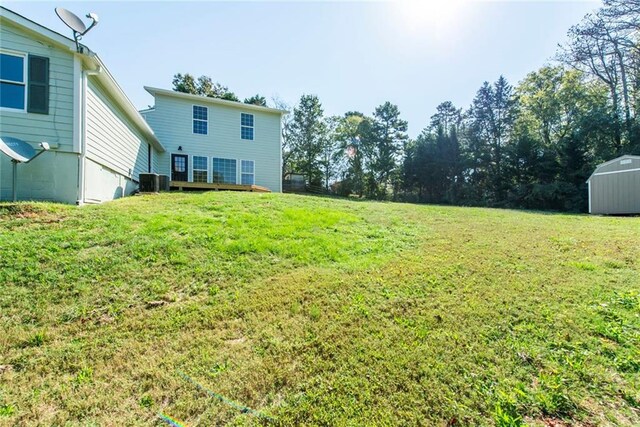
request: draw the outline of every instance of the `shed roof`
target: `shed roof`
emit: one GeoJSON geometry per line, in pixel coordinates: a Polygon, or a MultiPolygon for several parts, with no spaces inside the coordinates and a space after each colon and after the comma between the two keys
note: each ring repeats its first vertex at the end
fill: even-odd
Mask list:
{"type": "MultiPolygon", "coordinates": [[[[640,161],[640,156],[634,155],[624,155],[608,161],[600,164],[596,167],[594,171],[590,176],[587,181],[588,182],[592,179],[594,175],[598,174],[604,168],[617,162],[627,159],[632,160],[636,160],[640,161]]],[[[631,164],[633,168],[633,166],[635,165],[631,164]]]]}

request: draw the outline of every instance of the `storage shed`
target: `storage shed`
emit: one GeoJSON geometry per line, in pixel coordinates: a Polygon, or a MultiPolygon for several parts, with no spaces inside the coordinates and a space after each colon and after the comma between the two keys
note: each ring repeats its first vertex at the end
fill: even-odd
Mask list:
{"type": "Polygon", "coordinates": [[[640,214],[640,156],[625,155],[599,165],[587,181],[589,194],[589,214],[640,214]]]}

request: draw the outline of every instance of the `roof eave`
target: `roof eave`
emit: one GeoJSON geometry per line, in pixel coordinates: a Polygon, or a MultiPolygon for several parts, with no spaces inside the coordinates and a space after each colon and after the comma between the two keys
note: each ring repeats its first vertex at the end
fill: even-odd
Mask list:
{"type": "Polygon", "coordinates": [[[213,104],[228,106],[232,108],[245,109],[283,115],[289,114],[289,111],[269,107],[265,107],[256,105],[222,99],[190,94],[176,91],[158,88],[147,86],[143,88],[153,96],[159,95],[187,99],[196,102],[205,102],[213,104]]]}
{"type": "Polygon", "coordinates": [[[76,53],[76,45],[74,40],[33,21],[5,7],[0,6],[0,17],[8,20],[44,38],[49,40],[60,47],[63,47],[68,49],[74,53],[76,53]]]}

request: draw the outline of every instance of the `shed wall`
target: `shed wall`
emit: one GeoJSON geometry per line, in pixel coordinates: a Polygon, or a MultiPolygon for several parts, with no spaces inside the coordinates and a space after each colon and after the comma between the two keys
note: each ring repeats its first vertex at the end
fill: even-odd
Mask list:
{"type": "Polygon", "coordinates": [[[590,180],[591,204],[591,213],[596,214],[640,214],[640,171],[631,171],[627,172],[613,173],[602,175],[593,175],[590,180]]]}

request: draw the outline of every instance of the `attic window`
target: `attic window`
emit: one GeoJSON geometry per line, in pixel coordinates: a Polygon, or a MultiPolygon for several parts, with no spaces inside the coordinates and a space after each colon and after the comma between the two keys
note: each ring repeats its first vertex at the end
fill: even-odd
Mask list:
{"type": "Polygon", "coordinates": [[[193,108],[193,133],[198,134],[207,135],[208,131],[208,108],[194,105],[193,108]]]}
{"type": "Polygon", "coordinates": [[[632,164],[632,160],[630,159],[625,159],[620,161],[620,165],[632,164]]]}

